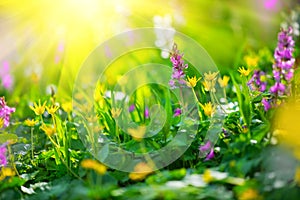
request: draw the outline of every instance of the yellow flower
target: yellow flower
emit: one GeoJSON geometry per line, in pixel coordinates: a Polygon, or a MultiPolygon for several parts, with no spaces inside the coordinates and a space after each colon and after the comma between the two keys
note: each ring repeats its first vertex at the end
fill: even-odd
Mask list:
{"type": "Polygon", "coordinates": [[[240,67],[238,70],[238,71],[241,75],[242,76],[248,76],[250,72],[250,69],[245,69],[244,67],[240,67]]]}
{"type": "Polygon", "coordinates": [[[3,128],[4,124],[4,119],[2,118],[0,118],[0,129],[3,128]]]}
{"type": "Polygon", "coordinates": [[[142,162],[138,163],[134,168],[134,171],[129,174],[129,178],[132,180],[137,181],[142,180],[149,174],[153,172],[153,170],[148,164],[144,162],[142,162]]]}
{"type": "Polygon", "coordinates": [[[46,135],[51,136],[55,134],[56,132],[56,128],[52,126],[44,124],[41,124],[43,125],[39,128],[42,129],[45,133],[46,135]]]}
{"type": "Polygon", "coordinates": [[[122,109],[120,108],[112,108],[111,111],[112,117],[115,118],[119,117],[120,113],[121,115],[122,109]]]}
{"type": "Polygon", "coordinates": [[[3,167],[1,168],[0,177],[0,181],[4,180],[6,177],[10,177],[15,176],[15,171],[11,168],[7,167],[3,167]]]}
{"type": "Polygon", "coordinates": [[[259,58],[256,56],[248,56],[250,55],[246,56],[245,55],[244,59],[246,63],[247,66],[249,67],[253,67],[257,66],[259,58]]]}
{"type": "Polygon", "coordinates": [[[255,200],[260,199],[260,197],[257,191],[253,189],[250,188],[246,190],[241,194],[239,195],[238,199],[241,200],[255,200]]]}
{"type": "Polygon", "coordinates": [[[47,107],[49,106],[46,106],[47,112],[52,115],[56,114],[55,113],[59,108],[59,106],[57,105],[50,105],[52,106],[47,107]]]}
{"type": "Polygon", "coordinates": [[[203,180],[205,183],[209,183],[213,180],[213,176],[211,174],[210,170],[208,169],[204,171],[203,176],[203,180]]]}
{"type": "Polygon", "coordinates": [[[38,106],[36,102],[34,102],[34,106],[29,106],[31,110],[32,110],[34,111],[36,115],[42,115],[45,111],[46,101],[42,104],[44,105],[41,105],[41,101],[39,100],[38,106]]]}
{"type": "Polygon", "coordinates": [[[229,77],[225,75],[224,75],[222,80],[221,76],[218,80],[220,87],[225,88],[227,86],[230,79],[230,77],[229,77]]]}
{"type": "Polygon", "coordinates": [[[102,175],[106,173],[107,169],[107,167],[106,166],[102,164],[97,161],[90,159],[86,159],[81,162],[81,166],[86,169],[91,169],[95,171],[99,174],[102,175]]]}
{"type": "Polygon", "coordinates": [[[215,80],[213,81],[205,81],[207,80],[203,81],[202,83],[206,92],[207,91],[215,92],[215,87],[214,89],[216,81],[215,80]]]}
{"type": "Polygon", "coordinates": [[[70,113],[72,110],[72,102],[70,101],[68,102],[66,102],[62,103],[62,107],[65,112],[70,113]]]}
{"type": "Polygon", "coordinates": [[[208,73],[204,73],[204,79],[207,81],[214,81],[215,80],[217,75],[218,75],[219,72],[213,72],[209,71],[208,73]]]}
{"type": "Polygon", "coordinates": [[[194,88],[197,84],[197,83],[201,78],[201,77],[197,79],[195,75],[194,77],[190,78],[188,76],[188,79],[186,83],[188,87],[194,88]]]}
{"type": "Polygon", "coordinates": [[[215,109],[211,102],[207,103],[204,104],[204,105],[200,103],[200,105],[204,111],[204,114],[209,117],[214,113],[215,109]]]}
{"type": "Polygon", "coordinates": [[[36,125],[38,122],[37,120],[31,119],[33,120],[27,119],[24,121],[24,123],[27,127],[28,126],[32,127],[36,125]]]}
{"type": "Polygon", "coordinates": [[[141,141],[143,137],[145,134],[146,130],[146,126],[140,126],[136,129],[132,128],[130,128],[127,130],[129,134],[133,137],[133,139],[137,141],[141,141]]]}
{"type": "Polygon", "coordinates": [[[298,184],[296,185],[300,186],[300,167],[297,167],[294,178],[294,181],[298,184]]]}

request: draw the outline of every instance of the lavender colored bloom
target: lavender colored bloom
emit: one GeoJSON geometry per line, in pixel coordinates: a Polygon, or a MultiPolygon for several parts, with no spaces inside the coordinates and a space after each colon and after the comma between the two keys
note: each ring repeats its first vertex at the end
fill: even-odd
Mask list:
{"type": "Polygon", "coordinates": [[[251,78],[248,83],[248,84],[252,90],[258,90],[262,92],[264,92],[266,90],[267,82],[265,72],[259,70],[255,70],[252,77],[251,78]]]}
{"type": "Polygon", "coordinates": [[[136,105],[132,104],[130,105],[128,110],[130,111],[128,112],[133,112],[135,108],[135,106],[136,105]]]}
{"type": "Polygon", "coordinates": [[[278,2],[278,0],[264,0],[263,4],[265,9],[268,10],[275,10],[276,8],[276,6],[278,2]]]}
{"type": "Polygon", "coordinates": [[[3,87],[7,89],[11,89],[13,84],[13,79],[10,73],[10,67],[8,62],[7,61],[3,62],[2,68],[1,66],[0,68],[0,82],[1,82],[3,87]]]}
{"type": "Polygon", "coordinates": [[[209,141],[207,141],[204,145],[199,147],[199,151],[201,151],[201,152],[209,150],[211,147],[211,142],[209,141]]]}
{"type": "Polygon", "coordinates": [[[278,43],[274,53],[275,64],[274,62],[273,67],[273,73],[275,81],[276,81],[274,85],[270,88],[270,92],[274,94],[275,96],[289,94],[290,83],[292,78],[293,78],[294,72],[293,65],[294,67],[295,62],[295,58],[293,58],[294,47],[295,43],[293,39],[292,34],[293,30],[290,26],[287,30],[281,30],[281,31],[278,35],[278,43]]]}
{"type": "Polygon", "coordinates": [[[174,112],[174,116],[173,114],[174,117],[180,116],[182,112],[180,108],[176,108],[174,112]]]}
{"type": "Polygon", "coordinates": [[[146,106],[144,113],[145,118],[149,118],[149,110],[146,106]]]}
{"type": "Polygon", "coordinates": [[[1,117],[4,121],[3,127],[5,128],[5,127],[9,126],[10,121],[10,117],[13,112],[15,112],[15,108],[8,107],[6,104],[4,97],[0,97],[0,119],[1,117]]]}
{"type": "Polygon", "coordinates": [[[169,82],[170,87],[173,89],[177,87],[177,85],[185,85],[186,83],[184,79],[185,77],[184,69],[188,68],[188,64],[184,64],[183,55],[184,54],[180,54],[179,49],[178,51],[177,46],[175,43],[173,47],[173,52],[170,58],[171,61],[173,66],[172,70],[172,74],[171,79],[169,82]]]}
{"type": "Polygon", "coordinates": [[[214,150],[212,147],[209,153],[206,157],[205,161],[207,161],[213,159],[215,155],[214,154],[214,150]]]}
{"type": "Polygon", "coordinates": [[[271,104],[267,99],[263,98],[262,101],[263,107],[264,105],[264,110],[267,111],[271,108],[271,104]]]}
{"type": "Polygon", "coordinates": [[[6,166],[7,164],[6,151],[7,153],[6,145],[4,144],[0,146],[0,166],[6,166]]]}

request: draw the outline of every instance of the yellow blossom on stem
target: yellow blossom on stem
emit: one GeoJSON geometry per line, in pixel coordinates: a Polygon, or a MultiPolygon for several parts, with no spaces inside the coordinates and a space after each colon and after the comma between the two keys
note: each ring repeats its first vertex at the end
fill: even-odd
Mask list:
{"type": "Polygon", "coordinates": [[[34,104],[34,106],[29,106],[31,110],[32,110],[34,111],[36,115],[41,115],[45,112],[46,102],[46,100],[42,105],[40,99],[38,105],[35,101],[34,104]]]}
{"type": "Polygon", "coordinates": [[[201,77],[197,79],[195,75],[194,77],[190,78],[188,76],[188,79],[186,83],[188,87],[194,88],[197,84],[197,83],[201,78],[201,77]]]}
{"type": "Polygon", "coordinates": [[[59,106],[57,105],[53,105],[49,106],[46,106],[47,112],[52,115],[54,115],[59,108],[59,106]]]}
{"type": "Polygon", "coordinates": [[[250,69],[245,69],[244,67],[240,67],[238,70],[238,72],[242,75],[240,76],[245,76],[245,77],[249,75],[250,73],[250,69]]]}
{"type": "Polygon", "coordinates": [[[138,181],[145,179],[145,177],[149,174],[153,172],[153,170],[148,164],[144,162],[142,162],[138,163],[134,168],[134,171],[129,174],[129,177],[131,180],[138,181]]]}
{"type": "Polygon", "coordinates": [[[225,75],[224,75],[222,79],[221,76],[218,80],[220,87],[225,88],[227,86],[230,79],[230,77],[229,77],[225,75]]]}
{"type": "Polygon", "coordinates": [[[129,134],[133,137],[133,139],[137,141],[141,141],[143,137],[145,134],[146,130],[146,126],[140,126],[136,129],[132,128],[130,128],[127,130],[129,134]]]}
{"type": "Polygon", "coordinates": [[[15,176],[16,172],[15,173],[14,169],[7,167],[2,167],[0,173],[0,181],[4,180],[6,177],[11,177],[15,176]]]}
{"type": "Polygon", "coordinates": [[[72,110],[72,103],[73,102],[70,101],[62,103],[61,108],[62,106],[62,108],[65,112],[70,113],[72,110]]]}
{"type": "Polygon", "coordinates": [[[245,56],[244,59],[246,63],[247,66],[249,67],[253,67],[257,66],[259,59],[257,56],[251,56],[247,55],[249,56],[245,56]]]}
{"type": "Polygon", "coordinates": [[[38,122],[37,120],[31,119],[26,119],[24,122],[25,125],[31,127],[35,126],[38,122]]]}
{"type": "Polygon", "coordinates": [[[204,111],[204,114],[209,117],[211,117],[211,116],[214,112],[215,111],[215,107],[213,106],[211,102],[207,102],[209,103],[205,103],[204,105],[200,103],[200,105],[204,111]]]}
{"type": "Polygon", "coordinates": [[[208,169],[204,171],[203,176],[203,180],[205,183],[209,183],[213,180],[213,176],[211,175],[211,171],[208,169]]]}
{"type": "Polygon", "coordinates": [[[115,118],[119,117],[120,113],[121,115],[122,109],[120,108],[112,108],[111,111],[112,117],[115,118]]]}
{"type": "Polygon", "coordinates": [[[204,79],[207,81],[214,81],[215,80],[217,75],[218,75],[219,72],[213,72],[209,71],[208,73],[204,73],[204,79]]]}
{"type": "Polygon", "coordinates": [[[40,128],[40,129],[44,131],[46,135],[51,136],[55,134],[56,132],[56,128],[52,126],[44,124],[42,124],[40,128]]]}
{"type": "Polygon", "coordinates": [[[86,159],[81,162],[81,166],[86,169],[91,169],[95,171],[99,174],[102,175],[106,173],[107,169],[107,167],[106,166],[102,164],[97,161],[90,159],[86,159]]]}
{"type": "Polygon", "coordinates": [[[241,200],[256,200],[260,199],[260,197],[257,191],[257,190],[250,188],[246,190],[239,195],[238,199],[241,200]]]}
{"type": "Polygon", "coordinates": [[[4,119],[2,118],[0,118],[0,129],[3,128],[4,124],[4,119]]]}

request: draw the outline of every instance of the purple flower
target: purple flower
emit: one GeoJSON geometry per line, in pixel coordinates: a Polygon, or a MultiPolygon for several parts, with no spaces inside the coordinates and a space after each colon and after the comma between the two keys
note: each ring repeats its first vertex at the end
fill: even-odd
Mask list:
{"type": "Polygon", "coordinates": [[[264,92],[266,90],[267,82],[265,72],[257,70],[255,70],[252,77],[251,78],[248,83],[248,84],[252,90],[259,90],[260,92],[264,92]]]}
{"type": "Polygon", "coordinates": [[[146,106],[144,113],[145,118],[149,118],[149,110],[146,106]]]}
{"type": "Polygon", "coordinates": [[[275,10],[276,9],[276,5],[278,2],[278,0],[264,0],[263,5],[264,3],[264,8],[267,10],[275,10]]]}
{"type": "Polygon", "coordinates": [[[15,112],[15,108],[8,107],[6,104],[4,97],[0,97],[0,119],[1,117],[4,121],[3,127],[0,127],[1,128],[9,126],[10,121],[10,117],[13,112],[15,112]]]}
{"type": "Polygon", "coordinates": [[[267,111],[271,108],[271,104],[267,99],[263,98],[262,101],[263,107],[264,105],[264,110],[267,111]]]}
{"type": "Polygon", "coordinates": [[[184,64],[183,55],[184,54],[180,54],[179,49],[178,51],[177,46],[175,43],[173,47],[173,52],[171,55],[170,59],[173,65],[172,72],[171,81],[170,79],[169,84],[171,88],[172,89],[176,88],[177,83],[178,84],[181,85],[185,85],[185,83],[186,83],[184,79],[185,77],[184,69],[188,68],[188,64],[184,64]]]}
{"type": "Polygon", "coordinates": [[[174,116],[173,114],[174,117],[180,116],[182,112],[180,108],[176,108],[174,112],[174,116]]]}
{"type": "Polygon", "coordinates": [[[128,111],[131,112],[133,112],[135,108],[135,105],[133,104],[132,103],[129,107],[128,111]]]}
{"type": "Polygon", "coordinates": [[[7,164],[6,151],[7,153],[6,144],[4,144],[0,146],[0,166],[6,166],[7,164]]]}
{"type": "Polygon", "coordinates": [[[213,159],[215,155],[214,154],[214,150],[212,147],[209,153],[206,157],[205,161],[207,161],[213,159]]]}
{"type": "Polygon", "coordinates": [[[3,87],[7,89],[11,89],[13,84],[13,79],[10,73],[10,67],[8,62],[7,61],[3,62],[2,68],[1,66],[0,68],[0,82],[1,82],[3,87]]]}
{"type": "Polygon", "coordinates": [[[282,83],[276,82],[275,85],[274,85],[270,88],[270,92],[275,93],[273,94],[277,93],[282,94],[285,92],[285,85],[282,83]]]}
{"type": "Polygon", "coordinates": [[[207,141],[204,145],[199,147],[199,151],[203,152],[204,151],[208,151],[211,147],[211,142],[209,141],[207,141]]]}

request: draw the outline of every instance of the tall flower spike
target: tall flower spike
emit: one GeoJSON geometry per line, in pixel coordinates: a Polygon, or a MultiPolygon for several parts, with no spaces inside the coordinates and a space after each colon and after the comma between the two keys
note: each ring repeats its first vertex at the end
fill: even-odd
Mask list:
{"type": "Polygon", "coordinates": [[[12,108],[6,105],[5,99],[4,97],[0,97],[0,117],[2,122],[1,123],[2,126],[0,128],[5,128],[9,126],[10,122],[10,117],[13,112],[15,112],[15,108],[12,108]]]}
{"type": "Polygon", "coordinates": [[[185,73],[184,71],[187,67],[188,69],[188,64],[185,64],[183,58],[183,54],[180,54],[179,49],[178,51],[177,46],[175,43],[173,46],[173,52],[171,55],[170,59],[173,65],[172,72],[171,80],[169,82],[170,87],[173,89],[179,86],[179,85],[183,85],[186,84],[185,77],[185,73]]]}

